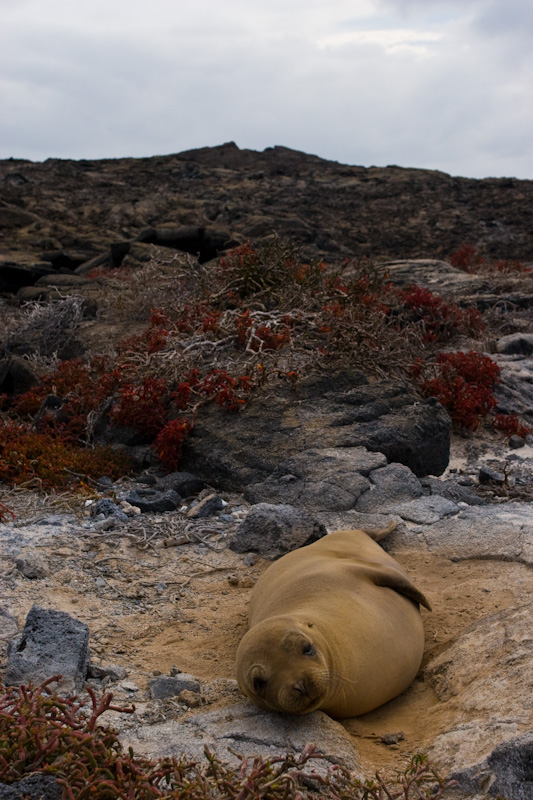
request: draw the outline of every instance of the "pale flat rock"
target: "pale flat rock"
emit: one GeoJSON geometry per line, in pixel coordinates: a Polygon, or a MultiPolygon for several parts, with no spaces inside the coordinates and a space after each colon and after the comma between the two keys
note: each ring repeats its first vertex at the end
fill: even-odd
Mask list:
{"type": "Polygon", "coordinates": [[[326,757],[324,761],[311,762],[317,771],[322,763],[325,769],[330,763],[342,763],[352,770],[357,769],[359,761],[357,752],[349,736],[341,725],[319,710],[306,716],[281,715],[265,712],[248,703],[243,702],[220,710],[196,714],[181,722],[174,720],[137,729],[136,733],[126,732],[121,740],[125,747],[132,746],[136,753],[147,757],[182,756],[195,760],[202,760],[205,746],[216,753],[222,760],[235,766],[240,763],[228,748],[246,757],[257,755],[265,758],[279,756],[291,751],[300,753],[309,742],[314,743],[318,751],[326,757]]]}
{"type": "MultiPolygon", "coordinates": [[[[435,763],[444,765],[448,773],[465,778],[465,788],[471,788],[470,780],[498,746],[533,729],[533,604],[531,600],[518,608],[509,608],[483,618],[468,626],[450,646],[431,661],[424,670],[424,678],[431,686],[455,723],[450,729],[435,738],[430,754],[435,763]]],[[[508,794],[508,799],[522,797],[521,793],[508,794]]]]}
{"type": "Polygon", "coordinates": [[[390,504],[385,510],[389,513],[400,516],[404,520],[420,524],[432,525],[441,520],[450,516],[458,514],[460,510],[456,503],[441,496],[435,495],[434,496],[422,497],[406,503],[398,504],[390,504]]]}
{"type": "Polygon", "coordinates": [[[493,505],[470,507],[462,511],[459,515],[439,521],[424,531],[424,537],[430,551],[456,561],[471,559],[484,559],[513,561],[533,565],[533,505],[525,503],[511,503],[503,505],[493,505]]]}

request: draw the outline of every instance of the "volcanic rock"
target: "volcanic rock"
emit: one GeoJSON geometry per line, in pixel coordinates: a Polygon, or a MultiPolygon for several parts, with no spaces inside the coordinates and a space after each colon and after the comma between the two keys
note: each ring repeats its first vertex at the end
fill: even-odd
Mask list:
{"type": "Polygon", "coordinates": [[[341,448],[346,452],[351,448],[365,447],[371,452],[383,454],[388,460],[405,464],[418,476],[442,474],[448,464],[450,421],[445,410],[432,398],[422,402],[407,385],[394,382],[383,382],[370,385],[361,373],[355,371],[301,380],[297,397],[281,387],[275,396],[259,398],[237,415],[225,415],[223,421],[218,409],[207,409],[199,419],[184,449],[183,466],[225,488],[241,489],[247,485],[261,482],[277,471],[279,464],[320,444],[320,449],[341,448]]]}

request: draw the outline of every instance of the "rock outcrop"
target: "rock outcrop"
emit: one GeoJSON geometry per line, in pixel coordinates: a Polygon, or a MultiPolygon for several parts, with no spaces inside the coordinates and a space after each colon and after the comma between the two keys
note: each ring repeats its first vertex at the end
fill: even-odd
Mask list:
{"type": "Polygon", "coordinates": [[[218,408],[208,409],[201,415],[184,449],[183,467],[226,488],[242,489],[270,478],[273,473],[276,480],[288,474],[310,472],[313,459],[321,460],[324,449],[340,449],[339,458],[348,458],[352,449],[363,447],[374,453],[383,454],[387,460],[406,464],[417,476],[440,475],[448,464],[449,452],[450,420],[445,410],[431,398],[422,402],[407,385],[395,382],[369,383],[361,372],[355,372],[303,379],[298,386],[296,394],[282,388],[273,395],[259,398],[237,415],[222,415],[218,408]]]}

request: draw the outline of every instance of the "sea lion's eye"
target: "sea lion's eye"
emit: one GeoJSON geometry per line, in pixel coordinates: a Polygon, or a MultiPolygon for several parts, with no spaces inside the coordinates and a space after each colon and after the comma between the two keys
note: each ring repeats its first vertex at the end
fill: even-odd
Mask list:
{"type": "Polygon", "coordinates": [[[315,655],[315,650],[312,644],[311,643],[307,643],[303,646],[302,653],[303,655],[307,656],[311,656],[315,655]]]}
{"type": "Polygon", "coordinates": [[[255,677],[253,680],[253,685],[254,691],[259,694],[260,694],[266,685],[266,680],[263,679],[259,677],[255,677]]]}

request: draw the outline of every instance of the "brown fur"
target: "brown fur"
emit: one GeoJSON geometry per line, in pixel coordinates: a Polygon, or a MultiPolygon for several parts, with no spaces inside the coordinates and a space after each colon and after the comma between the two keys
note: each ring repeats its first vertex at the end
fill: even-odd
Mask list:
{"type": "Polygon", "coordinates": [[[253,591],[249,611],[249,629],[237,649],[237,679],[242,690],[256,705],[267,710],[303,714],[319,709],[337,718],[354,716],[365,713],[388,701],[406,689],[415,677],[422,659],[424,635],[418,604],[430,607],[425,597],[410,581],[401,566],[367,534],[383,539],[384,531],[371,532],[353,530],[335,532],[306,547],[293,551],[271,565],[261,577],[253,591]]]}

